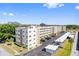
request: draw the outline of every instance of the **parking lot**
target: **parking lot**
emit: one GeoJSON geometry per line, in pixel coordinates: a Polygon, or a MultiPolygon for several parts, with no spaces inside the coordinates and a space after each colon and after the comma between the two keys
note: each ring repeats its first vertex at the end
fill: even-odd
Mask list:
{"type": "Polygon", "coordinates": [[[42,56],[40,55],[44,56],[47,56],[52,55],[46,52],[42,51],[43,48],[48,45],[53,43],[54,41],[55,40],[59,37],[63,35],[64,34],[63,32],[60,36],[56,37],[50,37],[52,38],[48,40],[44,40],[46,41],[40,46],[34,49],[27,53],[22,54],[25,56],[42,56]]]}

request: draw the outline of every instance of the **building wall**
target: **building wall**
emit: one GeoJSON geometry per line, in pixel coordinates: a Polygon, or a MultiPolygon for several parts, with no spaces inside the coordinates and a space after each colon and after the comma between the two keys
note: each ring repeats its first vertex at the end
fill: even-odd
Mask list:
{"type": "Polygon", "coordinates": [[[59,31],[58,30],[57,26],[52,26],[55,28],[53,30],[55,34],[59,31]]]}
{"type": "Polygon", "coordinates": [[[63,31],[66,31],[66,26],[63,26],[63,31]]]}
{"type": "Polygon", "coordinates": [[[28,39],[23,35],[27,35],[26,34],[25,30],[24,32],[25,28],[23,27],[19,27],[21,28],[16,28],[16,41],[21,44],[25,44],[27,42],[23,39],[28,39]]]}
{"type": "Polygon", "coordinates": [[[20,42],[18,43],[22,44],[26,46],[27,45],[28,46],[28,50],[33,49],[39,45],[41,37],[42,38],[44,38],[50,35],[50,34],[57,33],[63,31],[67,30],[66,29],[66,27],[64,26],[59,26],[55,25],[57,26],[33,26],[21,27],[17,27],[16,30],[16,42],[20,42]]]}
{"type": "Polygon", "coordinates": [[[37,30],[35,26],[28,26],[30,27],[25,28],[27,27],[23,28],[25,27],[21,28],[20,27],[16,28],[16,42],[17,42],[24,45],[25,47],[27,44],[28,48],[28,49],[32,49],[36,47],[37,43],[36,40],[37,42],[37,32],[36,34],[37,30]]]}
{"type": "Polygon", "coordinates": [[[31,49],[35,48],[37,45],[37,31],[36,26],[31,26],[31,29],[29,26],[28,31],[28,48],[31,49]]]}
{"type": "Polygon", "coordinates": [[[40,26],[38,27],[38,31],[39,35],[38,33],[39,37],[44,38],[48,36],[52,33],[51,30],[52,32],[51,27],[52,26],[40,26]]]}

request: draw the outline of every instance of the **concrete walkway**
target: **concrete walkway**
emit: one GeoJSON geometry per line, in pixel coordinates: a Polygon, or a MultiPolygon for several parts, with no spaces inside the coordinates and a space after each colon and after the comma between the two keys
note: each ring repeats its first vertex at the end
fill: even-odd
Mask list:
{"type": "Polygon", "coordinates": [[[78,51],[76,49],[77,41],[78,33],[76,33],[73,45],[71,53],[71,56],[78,56],[78,51]]]}

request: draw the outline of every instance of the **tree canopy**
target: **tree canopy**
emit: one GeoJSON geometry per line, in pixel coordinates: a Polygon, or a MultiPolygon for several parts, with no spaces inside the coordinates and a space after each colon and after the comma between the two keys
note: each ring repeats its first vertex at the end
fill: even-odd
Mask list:
{"type": "Polygon", "coordinates": [[[78,25],[67,25],[66,28],[69,29],[78,29],[79,27],[78,25]]]}
{"type": "Polygon", "coordinates": [[[0,27],[0,32],[5,33],[15,34],[15,25],[7,24],[1,24],[0,27]]]}
{"type": "Polygon", "coordinates": [[[14,38],[11,36],[14,35],[15,35],[15,28],[16,26],[12,24],[0,24],[0,41],[6,41],[6,39],[14,38]]]}
{"type": "Polygon", "coordinates": [[[40,23],[40,26],[45,26],[47,24],[43,23],[40,23]]]}

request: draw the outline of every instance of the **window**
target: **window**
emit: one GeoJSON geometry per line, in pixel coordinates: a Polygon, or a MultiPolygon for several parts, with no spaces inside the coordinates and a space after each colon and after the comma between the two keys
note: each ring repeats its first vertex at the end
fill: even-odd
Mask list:
{"type": "Polygon", "coordinates": [[[35,34],[34,35],[35,37],[35,34]]]}
{"type": "Polygon", "coordinates": [[[31,41],[30,39],[29,42],[31,41]]]}
{"type": "Polygon", "coordinates": [[[24,35],[23,36],[24,38],[24,35]]]}
{"type": "Polygon", "coordinates": [[[27,31],[26,32],[27,34],[27,31]]]}
{"type": "Polygon", "coordinates": [[[32,43],[35,44],[35,43],[36,42],[32,43]]]}
{"type": "Polygon", "coordinates": [[[21,39],[19,38],[18,38],[19,40],[21,39]]]}
{"type": "Polygon", "coordinates": [[[35,33],[35,30],[34,31],[35,33]]]}
{"type": "Polygon", "coordinates": [[[23,30],[23,32],[24,32],[24,31],[23,30]]]}
{"type": "Polygon", "coordinates": [[[28,37],[27,35],[26,38],[28,37]]]}
{"type": "Polygon", "coordinates": [[[31,46],[31,44],[28,45],[31,46]]]}
{"type": "Polygon", "coordinates": [[[28,32],[31,33],[31,31],[28,32]]]}
{"type": "Polygon", "coordinates": [[[31,35],[28,36],[31,37],[31,35]]]}
{"type": "Polygon", "coordinates": [[[20,30],[16,30],[19,32],[20,32],[20,30]]]}
{"type": "Polygon", "coordinates": [[[35,38],[34,39],[35,41],[35,38]]]}

